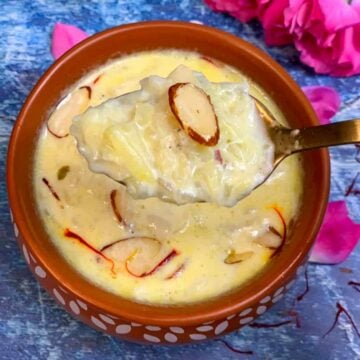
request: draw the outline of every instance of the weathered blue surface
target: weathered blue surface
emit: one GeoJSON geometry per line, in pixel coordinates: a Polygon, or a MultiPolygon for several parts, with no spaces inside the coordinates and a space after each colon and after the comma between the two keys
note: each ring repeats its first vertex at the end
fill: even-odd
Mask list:
{"type": "MultiPolygon", "coordinates": [[[[360,294],[347,284],[349,280],[360,281],[360,246],[342,266],[353,270],[352,274],[341,272],[338,266],[326,266],[310,265],[309,270],[310,292],[296,306],[301,322],[300,329],[293,323],[276,328],[264,329],[248,328],[223,338],[235,347],[244,350],[253,350],[255,355],[249,356],[233,353],[220,342],[215,341],[194,345],[178,347],[162,347],[142,346],[120,341],[93,330],[71,318],[42,290],[28,270],[15,242],[8,212],[5,182],[0,182],[0,211],[1,215],[0,232],[0,359],[199,359],[325,359],[360,359],[360,340],[345,317],[341,315],[339,324],[331,334],[321,339],[334,320],[337,300],[350,312],[356,324],[360,327],[360,294]]],[[[316,75],[298,62],[296,51],[291,47],[267,49],[264,45],[260,26],[255,23],[242,25],[231,17],[213,13],[198,0],[147,0],[91,1],[1,0],[0,8],[0,178],[5,179],[5,156],[9,135],[18,112],[26,96],[39,77],[52,62],[50,51],[50,35],[55,21],[76,24],[91,34],[116,25],[144,20],[167,19],[191,21],[196,20],[236,34],[264,49],[279,61],[301,85],[325,84],[335,87],[342,95],[342,108],[335,120],[360,116],[360,77],[337,79],[316,75]]],[[[332,151],[332,199],[343,199],[345,190],[360,167],[355,158],[356,152],[355,145],[332,151]]],[[[277,323],[290,318],[283,312],[292,307],[294,298],[303,291],[305,284],[301,279],[288,297],[261,318],[260,322],[277,323]]],[[[346,198],[353,219],[360,221],[360,197],[353,195],[346,198]]],[[[360,189],[360,178],[356,188],[360,189]]]]}

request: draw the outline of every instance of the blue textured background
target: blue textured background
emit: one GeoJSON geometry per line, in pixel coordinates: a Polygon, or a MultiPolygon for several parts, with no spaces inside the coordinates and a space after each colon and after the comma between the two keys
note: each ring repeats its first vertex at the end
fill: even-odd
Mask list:
{"type": "MultiPolygon", "coordinates": [[[[323,339],[322,336],[332,324],[336,311],[336,301],[340,302],[351,314],[360,328],[360,293],[347,284],[349,280],[360,281],[360,246],[342,266],[310,265],[308,270],[310,291],[295,308],[299,313],[301,327],[297,328],[294,322],[277,328],[261,329],[248,327],[223,338],[238,349],[255,351],[253,356],[233,353],[221,342],[215,341],[179,347],[162,347],[144,346],[123,342],[91,329],[71,318],[41,289],[27,268],[15,242],[8,210],[5,182],[0,182],[0,211],[1,215],[0,232],[0,359],[161,359],[343,359],[347,360],[360,359],[360,340],[345,316],[341,315],[339,323],[333,332],[323,339]],[[341,272],[340,267],[352,269],[353,273],[341,272]]],[[[50,51],[50,37],[54,23],[58,21],[74,24],[91,34],[116,25],[144,20],[167,19],[190,21],[196,20],[235,34],[255,44],[269,53],[284,66],[301,85],[313,85],[320,84],[333,86],[341,93],[342,107],[334,121],[360,116],[360,77],[337,79],[317,75],[299,63],[297,54],[293,47],[267,48],[264,44],[260,26],[255,22],[245,25],[226,15],[213,13],[199,0],[148,0],[91,1],[1,0],[0,8],[0,178],[5,179],[5,158],[9,135],[21,106],[30,90],[43,72],[52,62],[50,51]]],[[[360,168],[360,164],[355,160],[356,150],[355,145],[332,150],[332,200],[343,199],[345,190],[360,168]]],[[[292,318],[285,314],[306,285],[302,278],[288,296],[257,321],[264,323],[278,323],[292,318]]],[[[358,195],[350,195],[346,199],[352,218],[360,222],[360,203],[358,195]]],[[[360,191],[360,178],[357,187],[360,191]]]]}

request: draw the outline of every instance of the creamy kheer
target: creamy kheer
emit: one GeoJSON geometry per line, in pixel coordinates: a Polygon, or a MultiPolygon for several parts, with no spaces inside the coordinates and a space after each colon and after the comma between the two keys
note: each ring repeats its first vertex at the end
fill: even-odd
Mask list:
{"type": "MultiPolygon", "coordinates": [[[[275,171],[266,183],[231,208],[224,207],[210,203],[198,203],[179,206],[154,198],[137,200],[132,198],[121,184],[104,175],[90,171],[87,162],[79,152],[75,138],[69,133],[73,117],[108,100],[132,91],[140,90],[140,80],[154,75],[166,78],[178,67],[183,65],[194,71],[202,73],[208,82],[217,83],[227,82],[241,84],[255,95],[283,122],[282,114],[269,97],[257,86],[234,68],[191,52],[177,51],[153,51],[123,57],[89,74],[73,87],[50,116],[39,137],[34,169],[34,186],[38,209],[51,239],[70,264],[85,277],[98,286],[118,295],[132,300],[154,304],[181,304],[207,300],[237,288],[260,272],[270,260],[276,261],[276,254],[280,252],[288,234],[290,222],[296,217],[302,192],[302,170],[299,158],[295,156],[286,159],[275,171]]],[[[213,148],[213,158],[221,165],[226,163],[213,148]]]]}
{"type": "Polygon", "coordinates": [[[140,81],[141,89],[110,100],[97,107],[92,107],[74,119],[70,132],[76,138],[79,150],[87,159],[91,170],[107,174],[112,178],[125,184],[130,195],[137,198],[159,197],[164,200],[182,204],[193,202],[211,202],[226,206],[233,206],[266,178],[273,169],[274,145],[267,134],[266,128],[257,110],[253,99],[249,94],[250,87],[247,81],[232,83],[211,83],[201,74],[181,65],[166,78],[153,75],[140,81]],[[188,133],[181,122],[182,117],[191,122],[188,133]],[[170,95],[173,88],[183,91],[178,95],[170,95]],[[200,134],[206,134],[204,139],[200,134]],[[175,117],[173,110],[179,119],[175,117]]]}

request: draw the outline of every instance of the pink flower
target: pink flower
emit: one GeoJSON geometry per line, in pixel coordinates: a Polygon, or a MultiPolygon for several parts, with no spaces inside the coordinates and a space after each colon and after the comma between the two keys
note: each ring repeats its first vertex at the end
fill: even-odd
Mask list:
{"type": "Polygon", "coordinates": [[[276,46],[288,44],[292,42],[292,37],[289,33],[288,29],[284,26],[284,11],[287,7],[289,3],[289,0],[257,0],[258,4],[258,16],[262,24],[264,29],[265,41],[267,45],[276,45],[276,46]]]}
{"type": "Polygon", "coordinates": [[[217,11],[226,11],[244,23],[257,17],[262,23],[264,29],[266,45],[284,45],[293,41],[300,54],[301,61],[311,67],[317,72],[337,76],[350,76],[360,73],[360,0],[349,1],[345,0],[204,0],[210,7],[217,11]]]}
{"type": "Polygon", "coordinates": [[[309,260],[312,262],[328,264],[334,264],[342,262],[348,257],[359,241],[360,235],[360,225],[353,222],[349,217],[345,201],[336,201],[328,203],[328,208],[325,216],[324,221],[313,249],[309,260]]]}
{"type": "Polygon", "coordinates": [[[317,72],[337,76],[351,76],[360,72],[360,0],[354,0],[351,4],[344,0],[289,0],[289,7],[285,10],[284,21],[289,31],[294,37],[294,43],[296,47],[300,52],[301,61],[310,66],[317,72]]]}
{"type": "Polygon", "coordinates": [[[328,124],[330,119],[334,116],[339,109],[341,100],[339,94],[332,88],[324,86],[307,86],[302,88],[305,94],[311,103],[319,119],[321,124],[328,124]]]}
{"type": "Polygon", "coordinates": [[[56,60],[72,47],[83,40],[88,37],[88,34],[83,31],[75,26],[61,23],[56,23],[53,31],[52,38],[51,51],[54,59],[56,60]]]}
{"type": "Polygon", "coordinates": [[[204,0],[207,5],[216,11],[222,11],[227,12],[231,15],[238,19],[242,22],[247,22],[257,17],[257,4],[258,0],[204,0]]]}
{"type": "Polygon", "coordinates": [[[247,22],[258,17],[263,24],[265,35],[265,42],[269,45],[282,45],[290,43],[292,39],[287,29],[284,25],[284,15],[283,17],[284,10],[288,4],[289,0],[204,0],[213,10],[226,12],[243,22],[247,22]]]}

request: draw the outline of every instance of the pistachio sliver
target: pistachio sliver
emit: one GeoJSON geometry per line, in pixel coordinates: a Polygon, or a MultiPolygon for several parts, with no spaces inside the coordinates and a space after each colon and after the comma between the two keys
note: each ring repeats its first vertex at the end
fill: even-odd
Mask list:
{"type": "Polygon", "coordinates": [[[251,258],[254,254],[254,252],[252,251],[247,251],[239,253],[233,251],[225,258],[224,262],[227,264],[233,264],[241,262],[251,258]]]}
{"type": "Polygon", "coordinates": [[[57,179],[59,180],[63,180],[67,175],[70,170],[70,167],[67,165],[65,165],[58,169],[57,175],[57,179]]]}

